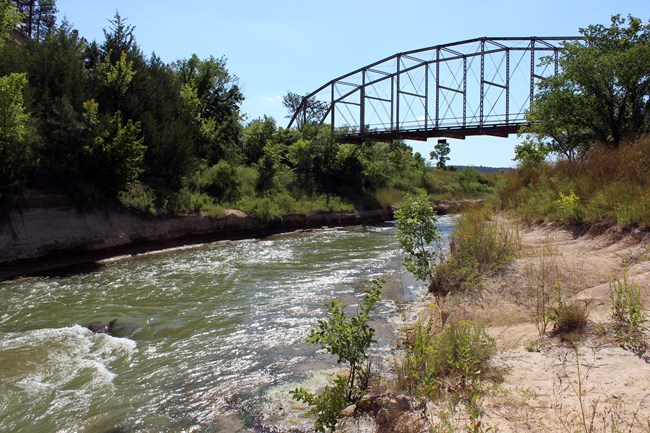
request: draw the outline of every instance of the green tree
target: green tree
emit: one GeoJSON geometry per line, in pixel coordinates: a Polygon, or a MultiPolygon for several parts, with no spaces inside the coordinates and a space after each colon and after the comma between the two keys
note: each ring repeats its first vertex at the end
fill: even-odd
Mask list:
{"type": "Polygon", "coordinates": [[[206,158],[211,165],[224,157],[234,164],[239,157],[239,144],[241,132],[240,117],[240,106],[244,99],[238,85],[238,78],[230,74],[226,67],[226,58],[217,59],[212,57],[202,60],[195,54],[189,58],[173,63],[172,68],[181,83],[196,92],[197,103],[195,121],[199,124],[200,134],[198,138],[197,151],[199,157],[206,158]]]}
{"type": "MultiPolygon", "coordinates": [[[[586,155],[596,137],[594,130],[589,126],[590,112],[589,99],[583,93],[576,93],[572,85],[560,75],[545,79],[539,85],[539,92],[534,99],[531,111],[526,115],[529,123],[521,128],[520,132],[528,135],[528,141],[531,146],[526,146],[527,150],[537,149],[559,155],[570,161],[580,160],[586,155]]],[[[526,156],[533,156],[529,152],[526,156]]]]}
{"type": "Polygon", "coordinates": [[[95,188],[99,196],[108,199],[115,199],[120,191],[125,190],[128,184],[137,180],[143,169],[142,165],[145,149],[139,123],[129,119],[125,124],[122,120],[122,114],[118,111],[107,121],[102,122],[99,116],[99,108],[97,102],[93,100],[84,102],[84,117],[86,129],[86,143],[83,150],[84,172],[89,181],[95,188]]]}
{"type": "Polygon", "coordinates": [[[318,432],[334,431],[342,410],[346,408],[349,404],[357,402],[367,391],[367,370],[365,365],[368,357],[368,348],[375,342],[374,337],[375,330],[368,324],[370,317],[381,297],[382,281],[374,281],[373,286],[368,289],[358,308],[357,315],[349,316],[345,314],[346,305],[337,299],[333,300],[330,305],[328,317],[318,321],[318,325],[312,329],[307,341],[312,344],[321,345],[325,351],[336,356],[338,364],[347,364],[348,368],[347,376],[338,374],[334,381],[334,386],[328,386],[320,395],[316,395],[302,388],[297,389],[291,392],[295,400],[302,401],[313,407],[308,413],[316,415],[315,428],[318,432]]]}
{"type": "Polygon", "coordinates": [[[8,0],[0,0],[0,46],[2,46],[7,40],[12,30],[15,29],[18,24],[21,20],[21,15],[18,9],[8,0]]]}
{"type": "Polygon", "coordinates": [[[405,255],[404,262],[405,267],[419,280],[431,280],[438,252],[437,248],[441,238],[440,230],[436,227],[437,219],[435,211],[427,195],[423,193],[418,195],[408,195],[404,198],[399,207],[395,212],[395,218],[397,230],[397,238],[405,255]]]}
{"type": "Polygon", "coordinates": [[[313,97],[307,98],[289,90],[283,97],[283,106],[288,110],[287,118],[292,118],[300,109],[300,113],[296,114],[295,125],[300,131],[306,124],[320,121],[328,109],[327,104],[317,100],[313,97]]]}
{"type": "MultiPolygon", "coordinates": [[[[650,131],[650,25],[644,25],[640,19],[630,16],[626,19],[617,14],[611,18],[611,26],[593,25],[579,30],[585,40],[566,43],[559,59],[561,70],[556,76],[541,80],[540,91],[536,96],[529,117],[532,125],[530,131],[538,136],[550,138],[552,151],[561,153],[570,158],[581,154],[594,138],[610,146],[615,147],[626,141],[632,141],[650,131]]],[[[549,64],[554,60],[549,58],[545,60],[549,64]]]]}
{"type": "Polygon", "coordinates": [[[522,167],[526,167],[538,165],[544,162],[546,158],[551,151],[546,143],[535,136],[529,134],[521,143],[515,146],[515,155],[512,161],[518,161],[522,167]]]}
{"type": "Polygon", "coordinates": [[[430,152],[430,158],[433,160],[437,160],[436,166],[440,169],[447,169],[447,161],[449,161],[450,147],[447,141],[443,139],[444,140],[438,140],[437,144],[434,146],[434,150],[430,152]]]}
{"type": "Polygon", "coordinates": [[[257,162],[264,154],[263,150],[267,143],[272,140],[276,132],[277,128],[275,120],[271,117],[264,116],[262,119],[256,119],[249,123],[243,131],[241,140],[244,163],[251,164],[257,162]]]}
{"type": "Polygon", "coordinates": [[[23,18],[21,28],[22,32],[29,38],[37,41],[41,41],[55,28],[56,20],[56,14],[57,10],[55,0],[13,0],[21,14],[22,13],[23,18]]]}
{"type": "Polygon", "coordinates": [[[0,162],[0,203],[6,203],[16,191],[23,186],[30,163],[30,152],[25,142],[27,132],[26,128],[28,117],[23,104],[23,90],[27,83],[26,74],[12,74],[0,78],[0,162]]]}

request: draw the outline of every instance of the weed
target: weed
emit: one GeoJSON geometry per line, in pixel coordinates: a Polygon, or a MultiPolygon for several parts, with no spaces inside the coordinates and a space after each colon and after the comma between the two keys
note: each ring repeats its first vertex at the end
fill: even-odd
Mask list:
{"type": "Polygon", "coordinates": [[[562,336],[572,342],[579,340],[581,334],[584,330],[587,324],[588,313],[588,309],[586,305],[582,305],[575,303],[566,304],[563,300],[561,286],[558,282],[556,287],[557,299],[557,305],[548,316],[550,320],[554,322],[553,332],[562,336]]]}
{"type": "Polygon", "coordinates": [[[404,367],[406,380],[410,391],[432,397],[439,397],[447,391],[459,397],[466,397],[476,390],[475,384],[486,372],[487,364],[495,349],[494,341],[486,333],[484,327],[473,322],[466,321],[448,323],[439,334],[435,334],[431,322],[424,324],[420,322],[416,325],[415,336],[412,345],[408,348],[404,367]]]}
{"type": "Polygon", "coordinates": [[[559,199],[555,201],[559,208],[560,216],[563,220],[572,221],[581,221],[583,218],[583,212],[580,206],[580,199],[572,189],[568,194],[564,194],[563,192],[559,192],[559,199]]]}
{"type": "Polygon", "coordinates": [[[478,287],[481,274],[487,272],[496,272],[504,268],[509,261],[513,258],[521,243],[521,239],[517,227],[508,227],[491,220],[491,212],[484,208],[473,208],[463,213],[450,237],[450,253],[444,262],[437,266],[430,289],[433,293],[447,293],[458,289],[463,290],[478,287]]]}
{"type": "Polygon", "coordinates": [[[628,282],[627,272],[623,272],[623,280],[617,279],[610,283],[610,301],[612,316],[615,322],[616,335],[622,345],[629,347],[642,352],[645,351],[646,345],[642,326],[647,320],[645,315],[642,310],[640,286],[628,282]]]}
{"type": "Polygon", "coordinates": [[[556,288],[559,276],[557,264],[555,258],[557,255],[557,250],[552,247],[551,243],[547,240],[543,247],[536,252],[532,260],[526,265],[525,272],[529,297],[529,308],[533,319],[535,323],[540,336],[545,333],[550,319],[549,315],[552,311],[551,305],[553,288],[556,288]]]}

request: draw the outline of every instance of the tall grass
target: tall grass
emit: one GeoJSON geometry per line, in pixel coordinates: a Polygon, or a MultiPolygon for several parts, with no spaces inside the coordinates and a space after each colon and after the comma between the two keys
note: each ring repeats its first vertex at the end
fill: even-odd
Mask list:
{"type": "Polygon", "coordinates": [[[430,288],[433,293],[447,293],[457,290],[471,289],[478,286],[481,274],[499,271],[513,258],[521,243],[520,235],[516,226],[503,224],[493,218],[490,209],[477,207],[466,211],[460,217],[454,230],[450,236],[450,251],[444,262],[437,266],[430,288]]]}
{"type": "Polygon", "coordinates": [[[545,164],[535,167],[522,168],[504,175],[504,181],[497,192],[503,207],[516,210],[523,217],[530,220],[550,220],[588,222],[607,221],[623,225],[631,225],[641,227],[650,227],[650,136],[632,144],[623,145],[617,149],[597,145],[582,162],[559,161],[551,165],[545,164]]]}
{"type": "Polygon", "coordinates": [[[483,326],[472,321],[460,321],[447,324],[440,332],[436,333],[431,322],[425,324],[420,321],[416,324],[412,340],[407,349],[407,353],[399,375],[401,389],[405,389],[412,393],[440,399],[447,391],[452,391],[459,397],[466,396],[473,391],[473,387],[479,379],[486,374],[488,362],[495,351],[495,345],[493,339],[487,335],[483,326]]]}

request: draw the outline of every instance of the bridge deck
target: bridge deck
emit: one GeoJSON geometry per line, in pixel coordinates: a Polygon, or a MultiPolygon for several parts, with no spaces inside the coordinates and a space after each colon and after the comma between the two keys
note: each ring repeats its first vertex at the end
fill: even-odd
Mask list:
{"type": "Polygon", "coordinates": [[[434,138],[445,137],[450,138],[463,139],[469,136],[476,136],[485,135],[501,137],[508,137],[508,135],[517,133],[522,125],[514,124],[516,125],[489,125],[470,127],[423,128],[422,129],[406,130],[368,131],[363,134],[344,134],[335,136],[337,141],[345,143],[354,143],[359,144],[365,141],[389,141],[403,139],[425,141],[430,138],[434,138]]]}

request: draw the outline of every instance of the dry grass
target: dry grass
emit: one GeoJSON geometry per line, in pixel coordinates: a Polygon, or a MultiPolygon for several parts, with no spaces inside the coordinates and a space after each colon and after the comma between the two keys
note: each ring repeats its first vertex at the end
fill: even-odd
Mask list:
{"type": "Polygon", "coordinates": [[[552,165],[545,165],[520,169],[504,175],[504,181],[498,193],[502,205],[506,208],[515,210],[527,220],[540,220],[607,221],[621,225],[630,225],[642,227],[650,227],[650,138],[645,138],[633,144],[624,145],[616,149],[599,146],[593,149],[585,160],[580,162],[559,161],[552,165]]]}

